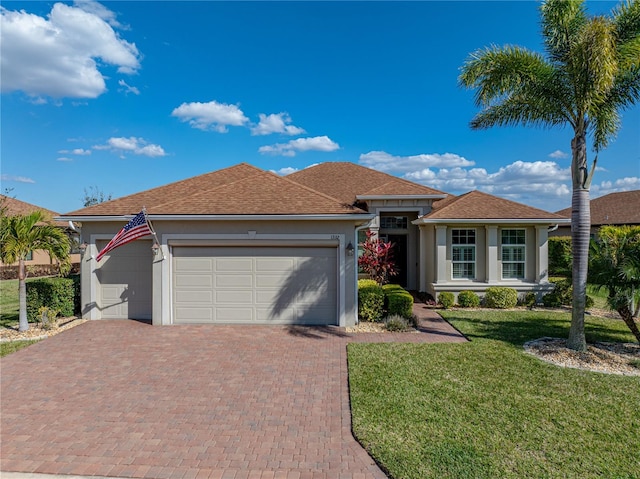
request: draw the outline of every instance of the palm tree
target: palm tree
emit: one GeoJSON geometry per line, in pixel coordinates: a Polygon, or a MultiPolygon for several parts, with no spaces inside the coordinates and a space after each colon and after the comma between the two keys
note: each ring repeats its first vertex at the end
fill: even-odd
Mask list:
{"type": "Polygon", "coordinates": [[[640,226],[625,226],[621,227],[605,226],[599,229],[598,241],[593,241],[590,249],[589,282],[599,289],[604,288],[608,293],[608,305],[618,313],[640,343],[640,332],[634,318],[634,311],[640,295],[640,226]]]}
{"type": "Polygon", "coordinates": [[[26,331],[29,327],[26,308],[26,286],[25,282],[26,276],[25,259],[30,252],[36,250],[45,250],[51,258],[60,262],[60,269],[62,273],[68,272],[70,265],[69,260],[70,242],[69,238],[63,229],[50,223],[42,211],[36,211],[23,216],[2,216],[0,228],[0,259],[6,264],[18,263],[19,297],[19,331],[26,331]]]}
{"type": "Polygon", "coordinates": [[[575,350],[586,351],[584,324],[590,230],[590,214],[589,191],[599,152],[613,139],[621,124],[621,111],[633,105],[640,97],[640,0],[625,1],[612,11],[612,16],[587,17],[584,0],[548,0],[541,5],[541,20],[546,56],[516,46],[492,47],[474,52],[463,66],[460,81],[462,86],[476,90],[475,102],[482,109],[469,123],[473,129],[516,125],[552,127],[570,125],[574,135],[571,141],[572,159],[572,221],[573,283],[572,319],[567,346],[575,350]],[[590,169],[587,160],[587,140],[591,141],[596,156],[590,169]]]}

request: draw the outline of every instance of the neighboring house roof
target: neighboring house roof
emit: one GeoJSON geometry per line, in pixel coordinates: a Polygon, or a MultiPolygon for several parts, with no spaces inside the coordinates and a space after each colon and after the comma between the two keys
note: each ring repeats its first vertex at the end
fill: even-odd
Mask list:
{"type": "Polygon", "coordinates": [[[419,219],[423,221],[436,222],[451,220],[483,220],[548,220],[552,222],[566,223],[567,219],[560,215],[535,208],[509,200],[497,197],[480,191],[475,190],[456,197],[451,197],[434,203],[432,211],[419,219]]]}
{"type": "Polygon", "coordinates": [[[446,193],[384,173],[349,162],[326,162],[289,174],[287,178],[336,198],[345,203],[350,204],[355,203],[358,197],[369,196],[419,196],[446,195],[446,193]]]}
{"type": "Polygon", "coordinates": [[[144,206],[149,215],[327,215],[364,214],[365,212],[348,204],[344,204],[332,197],[290,180],[247,164],[243,163],[234,166],[155,188],[67,213],[65,216],[104,216],[137,214],[144,206]]]}
{"type": "MultiPolygon", "coordinates": [[[[0,195],[0,202],[6,209],[7,216],[27,215],[35,211],[41,211],[51,219],[55,216],[58,216],[58,213],[51,210],[9,197],[5,195],[0,195]]],[[[64,221],[53,221],[54,224],[61,227],[67,227],[68,223],[64,221]]]]}
{"type": "MultiPolygon", "coordinates": [[[[610,225],[636,225],[640,224],[640,190],[622,192],[614,193],[590,200],[591,223],[593,226],[610,225]]],[[[571,207],[556,212],[557,214],[570,218],[571,214],[571,207]]]]}

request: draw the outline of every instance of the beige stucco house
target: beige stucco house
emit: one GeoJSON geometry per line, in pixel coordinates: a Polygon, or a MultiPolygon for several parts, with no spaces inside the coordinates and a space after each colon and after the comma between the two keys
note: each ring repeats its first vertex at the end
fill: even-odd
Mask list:
{"type": "Polygon", "coordinates": [[[325,324],[345,326],[357,323],[357,249],[368,228],[395,244],[395,259],[401,274],[395,280],[412,290],[425,291],[435,296],[439,292],[473,289],[481,293],[489,286],[502,285],[514,287],[519,291],[544,291],[550,288],[547,278],[547,229],[567,220],[560,216],[475,191],[458,197],[350,163],[324,163],[284,177],[242,164],[64,214],[60,219],[80,222],[86,250],[81,262],[83,317],[91,319],[116,318],[142,318],[159,325],[194,323],[288,324],[325,324]],[[114,249],[97,263],[97,252],[144,206],[156,234],[114,249]]]}

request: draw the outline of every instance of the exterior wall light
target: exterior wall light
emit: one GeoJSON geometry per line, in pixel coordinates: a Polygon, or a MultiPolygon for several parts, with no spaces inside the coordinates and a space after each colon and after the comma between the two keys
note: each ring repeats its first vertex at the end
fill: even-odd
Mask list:
{"type": "Polygon", "coordinates": [[[346,252],[348,256],[354,256],[355,249],[351,241],[350,241],[346,247],[346,252]]]}

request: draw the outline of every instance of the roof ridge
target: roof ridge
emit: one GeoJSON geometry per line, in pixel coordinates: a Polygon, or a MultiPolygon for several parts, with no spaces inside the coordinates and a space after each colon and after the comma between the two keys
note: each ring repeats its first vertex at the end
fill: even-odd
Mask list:
{"type": "MultiPolygon", "coordinates": [[[[231,185],[266,172],[266,171],[244,162],[232,166],[193,177],[191,177],[180,181],[185,181],[215,173],[230,169],[241,165],[245,166],[249,166],[256,171],[255,172],[243,177],[226,183],[222,183],[205,191],[201,190],[196,190],[189,194],[185,195],[180,198],[154,205],[154,209],[155,209],[169,205],[178,201],[182,201],[186,198],[194,198],[231,185]]],[[[163,186],[168,186],[174,184],[173,182],[163,186]]],[[[176,184],[181,182],[179,181],[174,183],[176,184]]]]}
{"type": "MultiPolygon", "coordinates": [[[[270,171],[265,171],[265,172],[273,175],[282,180],[284,180],[297,186],[307,190],[317,195],[336,202],[339,206],[345,206],[356,209],[361,209],[351,205],[349,205],[342,202],[339,199],[319,191],[298,182],[290,179],[286,176],[281,176],[274,173],[270,171]]],[[[339,161],[334,163],[340,163],[339,161]]],[[[341,163],[346,163],[345,161],[341,163]]]]}

